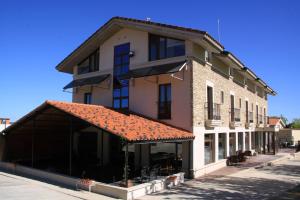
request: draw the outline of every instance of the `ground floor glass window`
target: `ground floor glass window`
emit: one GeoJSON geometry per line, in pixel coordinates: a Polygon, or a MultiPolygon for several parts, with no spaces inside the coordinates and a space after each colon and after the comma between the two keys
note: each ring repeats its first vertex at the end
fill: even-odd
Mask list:
{"type": "Polygon", "coordinates": [[[219,133],[218,136],[218,146],[219,150],[218,159],[225,159],[226,157],[226,133],[219,133]]]}
{"type": "Polygon", "coordinates": [[[255,132],[251,132],[251,149],[255,149],[255,143],[256,145],[255,140],[255,132]]]}
{"type": "Polygon", "coordinates": [[[250,142],[250,134],[251,133],[247,132],[245,134],[245,148],[246,150],[250,150],[249,144],[250,142]]]}
{"type": "Polygon", "coordinates": [[[243,132],[239,132],[238,135],[238,150],[243,150],[243,132]]]}
{"type": "Polygon", "coordinates": [[[235,133],[230,133],[229,136],[229,151],[230,155],[235,155],[236,153],[236,144],[235,133]]]}
{"type": "Polygon", "coordinates": [[[213,163],[215,160],[215,144],[214,146],[215,141],[213,140],[215,140],[214,136],[216,135],[212,134],[205,134],[205,164],[213,163]]]}

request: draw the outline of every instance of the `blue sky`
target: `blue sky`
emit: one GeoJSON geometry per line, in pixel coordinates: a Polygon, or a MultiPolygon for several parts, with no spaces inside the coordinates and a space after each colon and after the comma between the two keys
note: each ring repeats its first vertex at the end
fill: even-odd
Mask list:
{"type": "Polygon", "coordinates": [[[213,37],[217,38],[217,19],[220,19],[221,42],[227,50],[232,52],[244,63],[252,69],[274,89],[278,92],[278,96],[269,98],[269,115],[276,115],[283,114],[290,120],[300,116],[300,94],[299,90],[300,68],[300,1],[282,0],[221,1],[169,1],[165,0],[137,1],[65,1],[61,0],[41,1],[19,1],[9,0],[0,4],[0,70],[1,76],[0,117],[9,117],[16,120],[33,109],[47,99],[71,101],[71,94],[62,92],[62,87],[72,79],[70,75],[57,72],[54,67],[76,47],[98,28],[113,16],[122,16],[143,19],[149,17],[154,21],[196,28],[208,31],[213,37]]]}

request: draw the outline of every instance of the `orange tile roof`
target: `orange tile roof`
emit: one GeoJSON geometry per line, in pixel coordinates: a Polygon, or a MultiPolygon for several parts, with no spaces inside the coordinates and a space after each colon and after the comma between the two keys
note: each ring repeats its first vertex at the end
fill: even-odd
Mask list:
{"type": "Polygon", "coordinates": [[[274,126],[280,121],[280,118],[276,117],[269,117],[268,120],[269,125],[274,126]]]}
{"type": "Polygon", "coordinates": [[[91,105],[76,103],[71,103],[56,101],[46,101],[45,104],[52,106],[58,109],[90,123],[95,126],[108,131],[127,140],[132,142],[145,141],[170,140],[183,139],[193,139],[194,137],[192,133],[178,128],[173,127],[169,125],[139,116],[135,114],[124,114],[103,106],[97,105],[91,105]]]}

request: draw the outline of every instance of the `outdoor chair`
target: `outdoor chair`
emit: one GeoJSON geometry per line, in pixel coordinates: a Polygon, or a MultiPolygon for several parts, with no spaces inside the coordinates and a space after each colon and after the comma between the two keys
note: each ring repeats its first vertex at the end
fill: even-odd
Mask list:
{"type": "Polygon", "coordinates": [[[149,173],[149,168],[147,167],[143,167],[141,171],[141,182],[148,182],[150,180],[150,176],[148,175],[149,173]]]}
{"type": "Polygon", "coordinates": [[[156,166],[153,166],[150,172],[150,180],[154,180],[158,178],[157,177],[159,173],[160,169],[160,166],[158,165],[154,165],[156,166]]]}
{"type": "Polygon", "coordinates": [[[246,159],[250,159],[252,156],[252,152],[250,151],[245,151],[244,154],[246,158],[246,159]]]}
{"type": "Polygon", "coordinates": [[[245,153],[243,153],[240,149],[237,153],[238,158],[238,162],[242,162],[246,161],[245,153]]]}
{"type": "Polygon", "coordinates": [[[177,176],[169,176],[166,180],[166,187],[169,189],[173,188],[172,187],[177,185],[177,176]]]}
{"type": "Polygon", "coordinates": [[[227,158],[227,163],[226,161],[227,166],[232,166],[230,165],[237,164],[239,161],[238,156],[236,155],[232,155],[228,157],[227,158]]]}

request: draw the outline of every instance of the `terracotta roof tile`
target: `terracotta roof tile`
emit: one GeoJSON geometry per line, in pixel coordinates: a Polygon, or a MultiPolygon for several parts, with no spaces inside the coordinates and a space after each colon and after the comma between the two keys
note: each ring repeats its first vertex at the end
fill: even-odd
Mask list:
{"type": "Polygon", "coordinates": [[[75,103],[71,103],[56,101],[46,101],[45,103],[58,109],[68,113],[76,117],[86,121],[95,126],[108,131],[129,141],[152,141],[161,140],[184,139],[193,139],[194,137],[192,133],[181,129],[170,126],[160,122],[142,117],[135,114],[124,114],[103,106],[97,105],[91,105],[75,103]]]}
{"type": "Polygon", "coordinates": [[[269,125],[274,126],[280,121],[280,118],[274,117],[269,117],[268,120],[269,125]]]}

